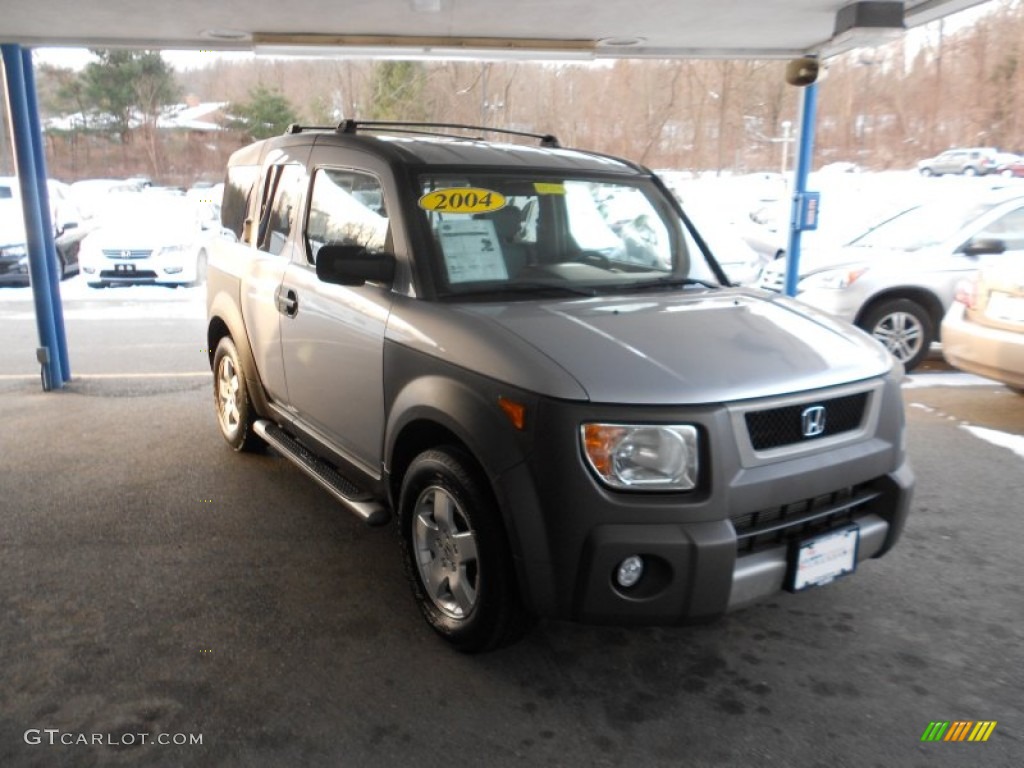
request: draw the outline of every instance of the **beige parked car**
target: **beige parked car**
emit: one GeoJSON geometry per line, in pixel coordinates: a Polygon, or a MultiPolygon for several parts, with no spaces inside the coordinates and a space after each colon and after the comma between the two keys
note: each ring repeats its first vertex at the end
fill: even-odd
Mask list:
{"type": "Polygon", "coordinates": [[[974,279],[962,283],[942,324],[943,354],[949,363],[958,368],[1000,381],[1019,393],[1024,394],[1024,265],[1012,264],[980,271],[974,279]]]}

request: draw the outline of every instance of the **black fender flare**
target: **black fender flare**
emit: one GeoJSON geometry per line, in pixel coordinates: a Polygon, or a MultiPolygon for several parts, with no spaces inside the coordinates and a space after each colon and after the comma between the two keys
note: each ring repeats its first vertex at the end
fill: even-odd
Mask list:
{"type": "Polygon", "coordinates": [[[267,398],[258,373],[242,315],[235,301],[222,291],[213,297],[208,306],[207,337],[209,362],[212,370],[214,353],[218,342],[225,335],[230,335],[237,350],[250,397],[257,414],[264,418],[269,417],[270,411],[267,398]]]}
{"type": "Polygon", "coordinates": [[[418,377],[401,388],[391,404],[384,439],[384,454],[388,476],[395,470],[394,458],[405,429],[418,423],[430,423],[451,434],[463,444],[484,472],[496,499],[511,549],[523,600],[536,614],[551,614],[555,605],[554,585],[555,578],[550,555],[550,544],[539,498],[526,464],[529,441],[513,427],[497,402],[500,385],[478,389],[448,376],[435,374],[418,377]]]}

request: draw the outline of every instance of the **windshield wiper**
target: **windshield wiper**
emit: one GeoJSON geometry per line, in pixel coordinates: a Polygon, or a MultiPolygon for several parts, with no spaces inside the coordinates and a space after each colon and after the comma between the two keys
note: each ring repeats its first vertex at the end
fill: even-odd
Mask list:
{"type": "Polygon", "coordinates": [[[515,281],[506,284],[494,285],[473,290],[452,292],[447,298],[458,299],[465,297],[473,297],[477,298],[481,296],[511,294],[552,293],[592,297],[597,295],[597,291],[592,288],[569,284],[515,281]]]}
{"type": "Polygon", "coordinates": [[[621,290],[644,290],[662,288],[670,288],[694,286],[701,286],[712,290],[722,288],[723,286],[712,282],[696,278],[673,276],[669,275],[664,277],[648,281],[643,281],[630,284],[620,284],[615,287],[621,290]]]}

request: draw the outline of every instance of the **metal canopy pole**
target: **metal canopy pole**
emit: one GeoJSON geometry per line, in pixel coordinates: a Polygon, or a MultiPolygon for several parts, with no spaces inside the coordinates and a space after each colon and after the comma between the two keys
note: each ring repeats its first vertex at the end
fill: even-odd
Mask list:
{"type": "Polygon", "coordinates": [[[52,219],[47,180],[48,176],[40,122],[31,50],[22,48],[23,76],[25,84],[30,134],[32,138],[33,155],[40,209],[43,225],[43,234],[55,331],[63,383],[70,380],[70,366],[60,287],[62,276],[61,262],[58,258],[55,240],[56,229],[52,219]]]}
{"type": "Polygon", "coordinates": [[[70,376],[62,364],[67,358],[61,300],[56,282],[55,251],[46,193],[45,166],[37,167],[36,156],[43,156],[38,126],[38,114],[33,111],[35,100],[30,57],[23,57],[21,46],[3,43],[0,47],[4,66],[9,116],[13,140],[15,161],[23,207],[29,268],[40,346],[37,351],[37,358],[41,365],[43,390],[61,389],[70,376]],[[29,73],[26,77],[26,61],[29,73]]]}
{"type": "Polygon", "coordinates": [[[812,162],[817,103],[817,83],[811,83],[802,89],[799,141],[792,202],[789,238],[787,253],[785,292],[787,296],[795,296],[799,275],[799,267],[802,230],[816,227],[816,210],[815,208],[813,227],[808,219],[807,181],[812,162]]]}

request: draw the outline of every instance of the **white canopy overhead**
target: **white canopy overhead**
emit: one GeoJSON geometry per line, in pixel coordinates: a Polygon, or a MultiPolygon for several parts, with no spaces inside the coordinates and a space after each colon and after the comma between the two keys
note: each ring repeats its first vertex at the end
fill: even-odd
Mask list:
{"type": "Polygon", "coordinates": [[[897,35],[904,26],[913,27],[985,1],[981,0],[920,0],[868,2],[845,0],[538,0],[250,0],[244,2],[212,2],[208,0],[105,0],[96,3],[77,0],[5,0],[0,41],[31,46],[143,47],[169,49],[253,50],[281,53],[458,56],[477,58],[788,57],[810,53],[828,55],[897,35]]]}

